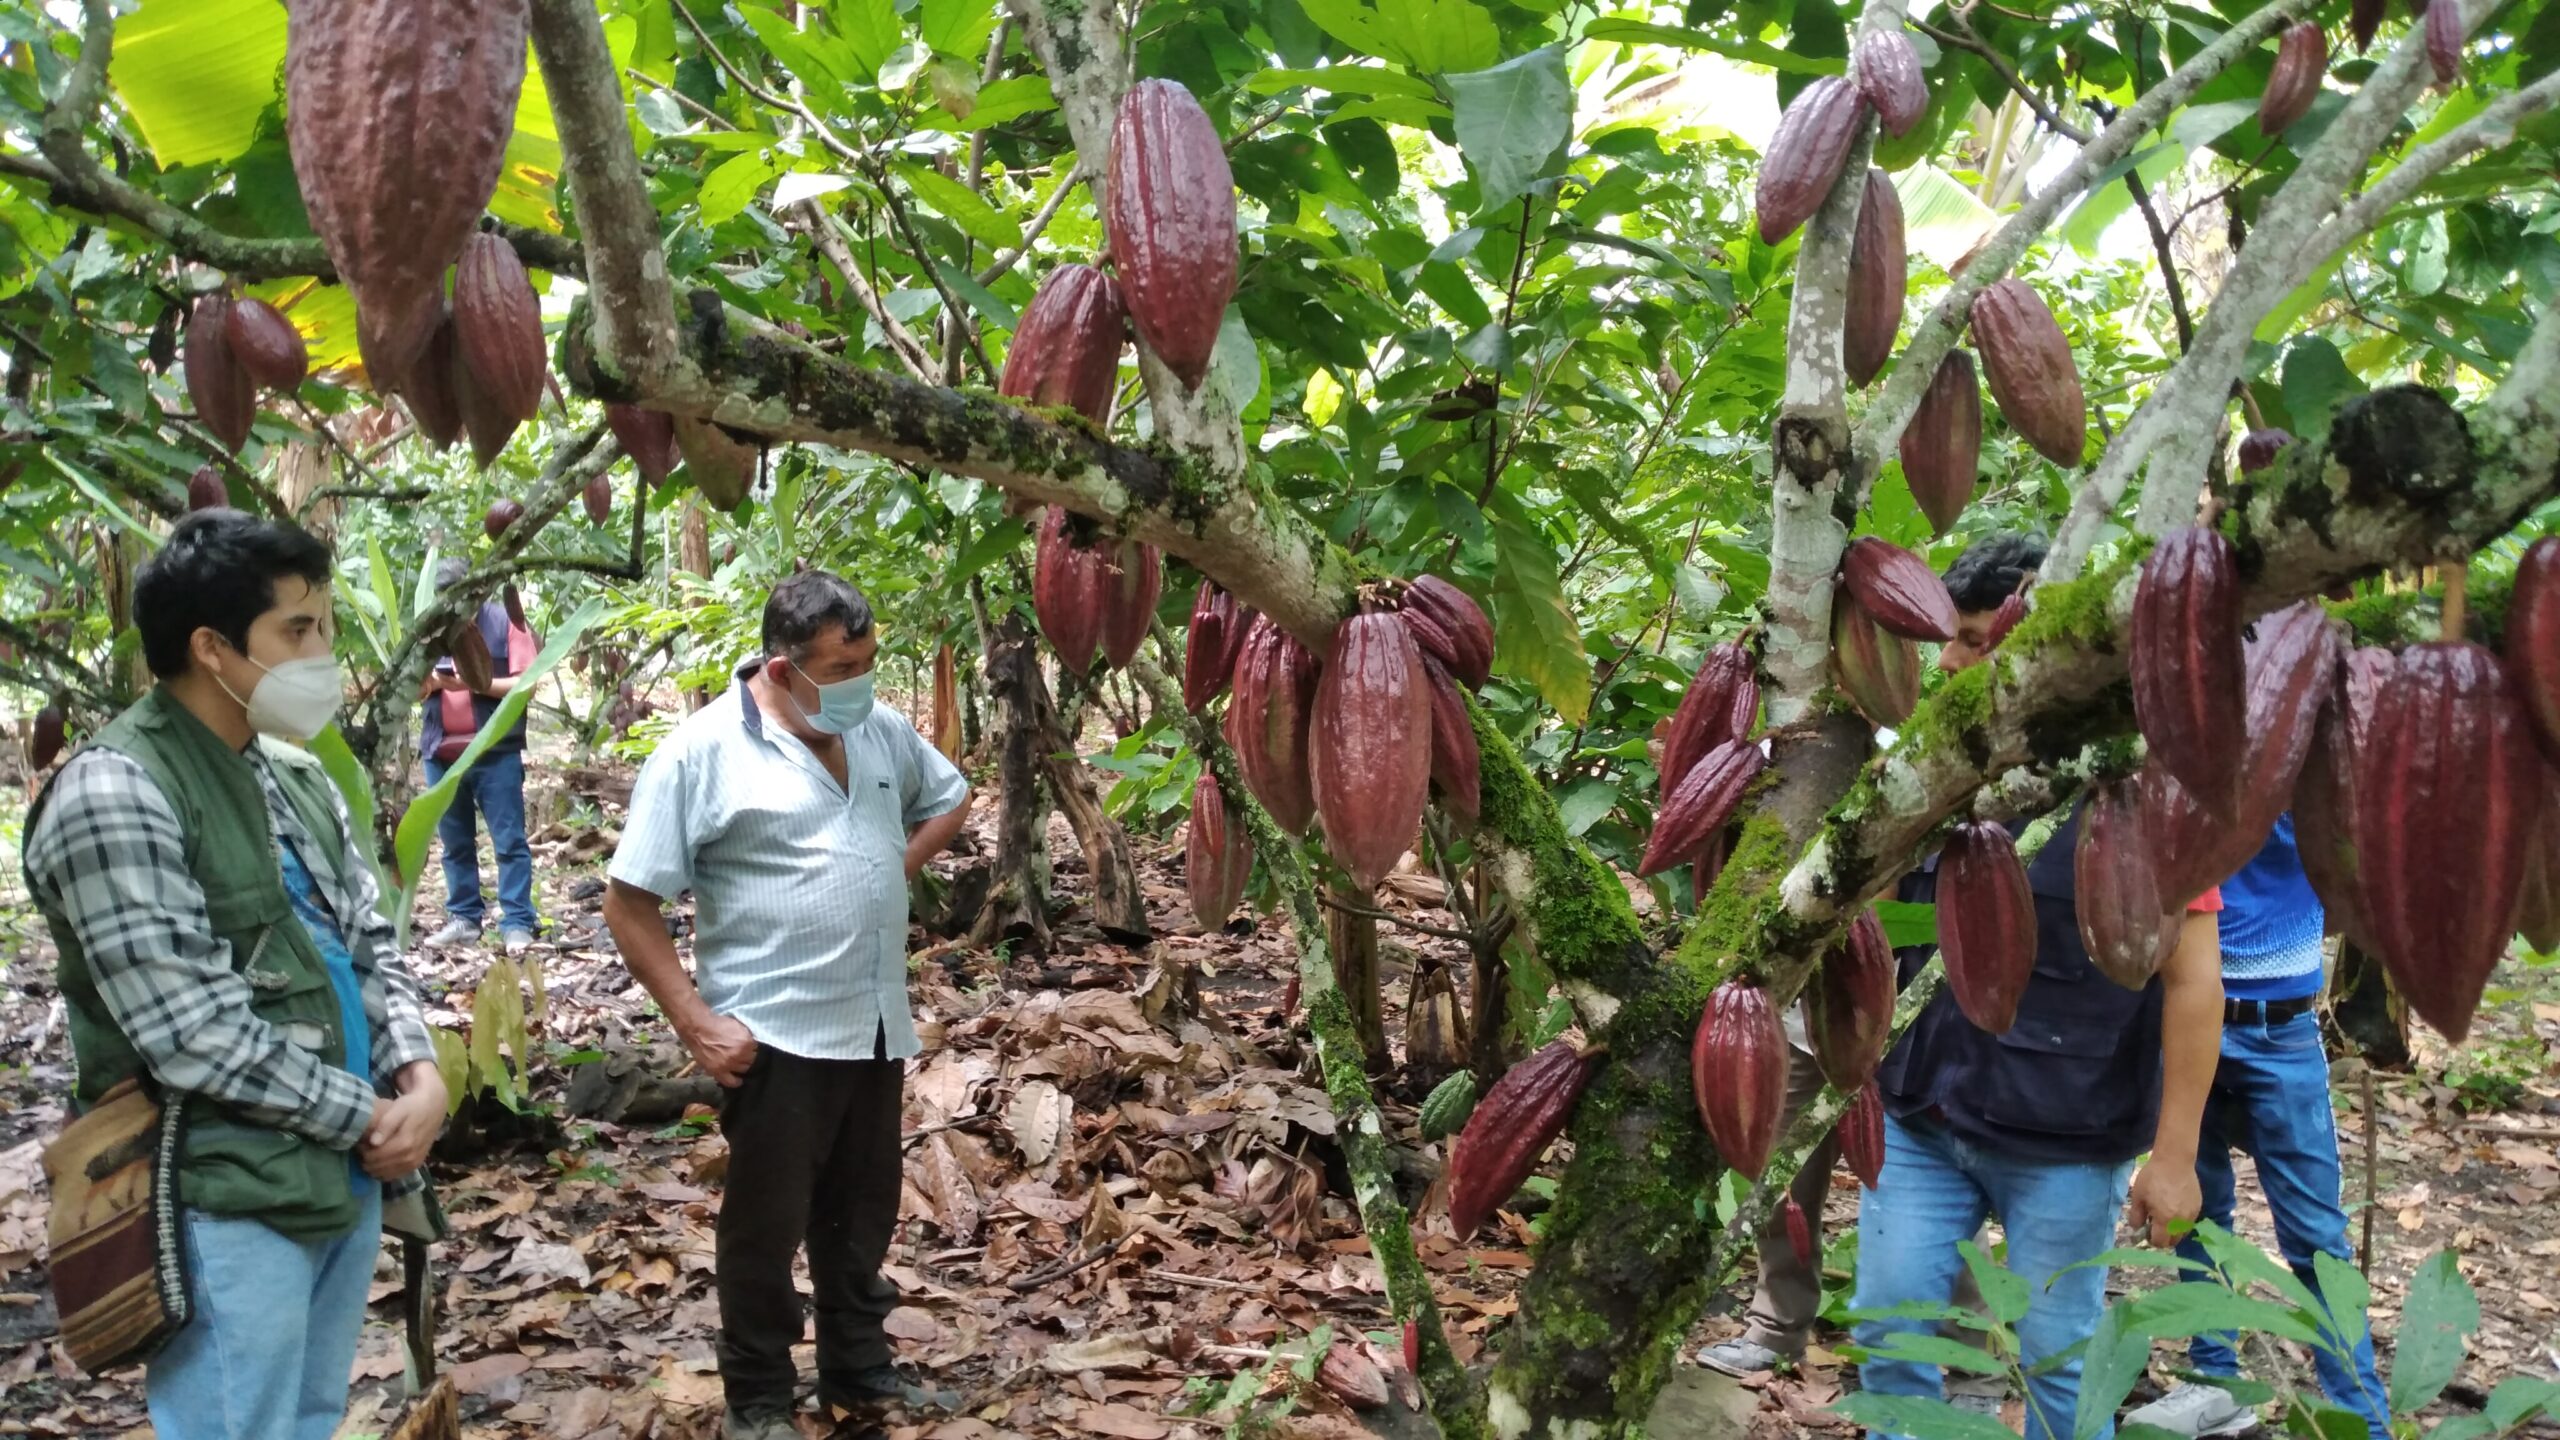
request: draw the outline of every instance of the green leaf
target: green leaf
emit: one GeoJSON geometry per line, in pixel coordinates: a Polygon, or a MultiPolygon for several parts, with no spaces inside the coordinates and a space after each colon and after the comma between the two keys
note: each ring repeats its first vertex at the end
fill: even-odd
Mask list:
{"type": "Polygon", "coordinates": [[[1423,291],[1453,318],[1470,329],[1490,325],[1492,318],[1488,305],[1461,267],[1442,260],[1427,260],[1416,271],[1416,282],[1423,291]]]}
{"type": "Polygon", "coordinates": [[[2003,1323],[2014,1324],[2026,1314],[2030,1301],[2030,1288],[2025,1280],[2002,1266],[1985,1253],[1971,1239],[1959,1243],[1959,1251],[1967,1265],[1987,1308],[2003,1323]]]}
{"type": "Polygon", "coordinates": [[[1378,0],[1375,33],[1397,48],[1404,63],[1428,75],[1481,69],[1501,58],[1501,38],[1488,11],[1471,0],[1378,0]]]}
{"type": "Polygon", "coordinates": [[[2328,1318],[2317,1344],[2343,1359],[2350,1357],[2367,1334],[2370,1287],[2363,1273],[2347,1261],[2322,1251],[2314,1253],[2314,1265],[2317,1288],[2328,1318]]]}
{"type": "Polygon", "coordinates": [[[1477,72],[1447,75],[1459,148],[1476,174],[1480,192],[1479,211],[1491,210],[1519,195],[1558,158],[1572,130],[1573,96],[1562,47],[1551,45],[1477,72]]]}
{"type": "Polygon", "coordinates": [[[1509,514],[1499,514],[1492,528],[1499,559],[1492,592],[1497,632],[1496,669],[1520,677],[1534,685],[1566,724],[1580,725],[1588,714],[1591,675],[1578,624],[1561,590],[1555,554],[1543,537],[1509,514]]]}
{"type": "Polygon", "coordinates": [[[786,168],[783,158],[767,150],[733,156],[713,169],[704,180],[697,197],[697,212],[703,226],[715,227],[737,216],[752,202],[760,190],[786,168]]]}
{"type": "Polygon", "coordinates": [[[2484,1414],[2500,1428],[2511,1429],[2522,1425],[2537,1415],[2560,1416],[2560,1382],[2527,1375],[2515,1375],[2502,1380],[2488,1395],[2484,1408],[2484,1414]]]}
{"type": "Polygon", "coordinates": [[[1297,88],[1370,96],[1401,96],[1437,102],[1439,95],[1428,82],[1405,72],[1374,66],[1344,64],[1316,69],[1269,69],[1251,76],[1243,83],[1247,92],[1266,95],[1297,88]]]}
{"type": "Polygon", "coordinates": [[[1832,1407],[1834,1412],[1869,1430],[1919,1440],[2015,1440],[2015,1435],[1997,1417],[1958,1410],[1941,1398],[1918,1396],[1893,1396],[1863,1391],[1844,1396],[1832,1407]]]}
{"type": "Polygon", "coordinates": [[[933,262],[937,273],[954,294],[1000,329],[1013,329],[1019,326],[1019,314],[965,269],[936,258],[933,262]]]}
{"type": "Polygon", "coordinates": [[[820,44],[815,37],[802,34],[778,13],[749,6],[741,6],[739,11],[765,47],[813,93],[821,112],[831,108],[827,99],[863,79],[839,56],[828,53],[841,47],[820,44]]]}
{"type": "Polygon", "coordinates": [[[2460,1272],[2452,1251],[2438,1251],[2422,1262],[2410,1281],[2387,1384],[2393,1415],[2411,1416],[2435,1399],[2451,1381],[2464,1353],[2466,1338],[2478,1329],[2481,1317],[2477,1297],[2460,1272]]]}
{"type": "Polygon", "coordinates": [[[246,152],[257,139],[262,116],[280,103],[287,28],[285,8],[267,0],[156,0],[117,22],[110,74],[113,86],[153,154],[165,168],[227,160],[246,152]]]}
{"type": "MultiPolygon", "coordinates": [[[[376,802],[366,769],[353,753],[335,723],[310,740],[308,748],[340,791],[349,811],[351,832],[358,837],[371,837],[376,823],[376,802]]],[[[377,908],[387,910],[395,892],[384,883],[376,867],[377,908]]],[[[374,866],[374,847],[368,838],[361,838],[355,849],[369,867],[374,866]]]]}
{"type": "Polygon", "coordinates": [[[2127,1324],[2127,1303],[2121,1302],[2105,1310],[2085,1346],[2073,1430],[2074,1440],[2092,1440],[2113,1423],[2115,1413],[2147,1368],[2151,1347],[2150,1338],[2127,1324]]]}
{"type": "Polygon", "coordinates": [[[2415,244],[2410,246],[2404,272],[2408,293],[2420,297],[2433,295],[2443,288],[2447,275],[2449,239],[2444,211],[2438,210],[2429,212],[2419,224],[2415,244]]]}
{"type": "Polygon", "coordinates": [[[1620,793],[1618,786],[1598,779],[1582,778],[1564,787],[1557,797],[1557,808],[1568,835],[1580,836],[1615,807],[1620,793]]]}
{"type": "Polygon", "coordinates": [[[921,0],[919,11],[920,28],[925,41],[935,52],[976,64],[982,61],[997,20],[994,0],[921,0]]]}
{"type": "Polygon", "coordinates": [[[2271,1334],[2300,1343],[2311,1343],[2315,1333],[2303,1310],[2242,1294],[2210,1281],[2189,1281],[2170,1285],[2125,1303],[2129,1323],[2151,1338],[2174,1338],[2232,1330],[2247,1330],[2271,1334]]]}
{"type": "Polygon", "coordinates": [[[1733,40],[1701,31],[1618,18],[1597,19],[1585,30],[1585,40],[1640,44],[1658,44],[1722,55],[1728,58],[1807,76],[1845,73],[1847,63],[1841,58],[1801,56],[1756,40],[1733,40]]]}
{"type": "Polygon", "coordinates": [[[2007,1363],[1976,1345],[1950,1337],[1919,1331],[1896,1331],[1883,1344],[1870,1348],[1869,1353],[1877,1357],[1895,1359],[1982,1374],[2005,1374],[2007,1363]]]}
{"type": "Polygon", "coordinates": [[[842,38],[861,83],[878,84],[881,70],[903,39],[903,28],[893,0],[834,0],[829,12],[837,34],[842,38]]]}
{"type": "Polygon", "coordinates": [[[1264,369],[1261,355],[1238,307],[1231,305],[1224,314],[1203,388],[1222,397],[1227,407],[1242,416],[1264,392],[1264,369]]]}
{"type": "Polygon", "coordinates": [[[2190,153],[2206,148],[2241,125],[2253,120],[2260,102],[2256,98],[2230,100],[2190,106],[2182,110],[2172,119],[2169,127],[2171,140],[2190,153]]]}
{"type": "Polygon", "coordinates": [[[966,118],[949,118],[949,112],[939,109],[924,116],[924,121],[961,133],[976,132],[1029,115],[1055,109],[1057,104],[1046,76],[1035,74],[1006,77],[981,87],[966,118]]]}
{"type": "Polygon", "coordinates": [[[57,451],[47,451],[44,458],[68,478],[88,500],[120,527],[140,537],[153,549],[158,549],[163,542],[152,528],[144,525],[108,494],[104,487],[82,469],[67,462],[57,451]]]}
{"type": "Polygon", "coordinates": [[[2365,386],[2348,368],[2337,347],[2324,337],[2313,333],[2296,340],[2286,352],[2282,375],[2282,393],[2285,405],[2303,436],[2324,436],[2338,407],[2348,399],[2364,392],[2365,386]]]}
{"type": "Polygon", "coordinates": [[[898,166],[898,173],[927,205],[954,223],[975,240],[999,248],[1014,248],[1023,243],[1019,223],[997,210],[978,193],[921,163],[898,166]]]}
{"type": "Polygon", "coordinates": [[[1873,908],[1884,928],[1890,945],[1896,950],[1921,945],[1935,945],[1937,941],[1937,925],[1934,904],[1881,900],[1873,903],[1873,908]]]}

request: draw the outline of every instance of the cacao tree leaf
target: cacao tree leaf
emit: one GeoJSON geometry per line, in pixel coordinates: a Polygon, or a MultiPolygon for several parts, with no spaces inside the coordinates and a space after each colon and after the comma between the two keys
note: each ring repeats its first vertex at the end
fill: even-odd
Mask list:
{"type": "Polygon", "coordinates": [[[718,226],[736,217],[752,202],[761,188],[783,172],[786,162],[774,152],[760,151],[736,155],[722,162],[707,175],[697,196],[697,211],[705,226],[718,226]]]}
{"type": "MultiPolygon", "coordinates": [[[[1562,590],[1554,551],[1542,535],[1523,526],[1514,515],[1497,511],[1492,528],[1499,561],[1492,588],[1496,641],[1496,670],[1528,680],[1567,725],[1580,725],[1588,714],[1591,681],[1590,666],[1577,622],[1562,590]]],[[[1517,503],[1498,491],[1495,503],[1515,512],[1517,503]]]]}
{"type": "Polygon", "coordinates": [[[2529,1375],[2514,1375],[2503,1380],[2489,1393],[2484,1408],[2483,1416],[2503,1431],[2517,1428],[2538,1416],[2560,1416],[2560,1380],[2548,1380],[2529,1375]]]}
{"type": "Polygon", "coordinates": [[[2005,1374],[2007,1363],[1979,1346],[1951,1337],[1917,1331],[1900,1331],[1889,1335],[1883,1344],[1867,1348],[1870,1355],[1980,1374],[2005,1374]]]}
{"type": "Polygon", "coordinates": [[[1698,30],[1612,17],[1595,20],[1584,31],[1585,40],[1638,44],[1659,44],[1720,55],[1726,58],[1806,76],[1845,73],[1846,61],[1839,57],[1802,56],[1756,40],[1726,38],[1698,30]]]}
{"type": "Polygon", "coordinates": [[[1557,796],[1558,813],[1568,834],[1579,837],[1616,806],[1620,792],[1618,785],[1591,778],[1582,778],[1564,787],[1557,796]]]}
{"type": "Polygon", "coordinates": [[[1457,142],[1479,182],[1479,213],[1506,204],[1547,172],[1550,162],[1559,158],[1572,129],[1573,97],[1562,47],[1548,46],[1484,70],[1444,77],[1451,94],[1457,142]]]}
{"type": "Polygon", "coordinates": [[[843,46],[816,34],[798,31],[781,15],[751,6],[741,6],[739,12],[765,48],[784,64],[813,95],[821,112],[830,107],[830,97],[862,79],[848,62],[843,46]]]}
{"type": "Polygon", "coordinates": [[[937,53],[976,64],[982,61],[997,20],[994,0],[921,0],[918,19],[923,39],[937,53]]]}
{"type": "Polygon", "coordinates": [[[953,117],[948,110],[939,108],[920,118],[920,124],[961,133],[973,133],[1032,114],[1055,109],[1057,103],[1045,75],[1008,76],[979,88],[974,104],[965,117],[953,117]]]}
{"type": "Polygon", "coordinates": [[[159,163],[172,167],[226,160],[244,153],[258,138],[262,115],[281,102],[281,81],[287,30],[285,8],[264,0],[153,0],[153,4],[118,20],[110,72],[111,85],[159,163]]]}
{"type": "Polygon", "coordinates": [[[2081,1377],[2072,1428],[2074,1440],[2093,1440],[2110,1426],[2119,1407],[2146,1370],[2151,1350],[2151,1338],[2126,1322],[2128,1301],[2107,1307],[2084,1347],[2081,1377]]]}
{"type": "Polygon", "coordinates": [[[1927,903],[1881,900],[1874,903],[1873,907],[1886,932],[1890,946],[1896,950],[1937,943],[1937,925],[1934,905],[1927,903]]]}
{"type": "Polygon", "coordinates": [[[331,724],[306,745],[338,789],[350,815],[350,827],[360,859],[375,872],[378,909],[390,920],[389,907],[397,888],[385,884],[374,861],[374,831],[377,820],[376,801],[366,768],[354,755],[337,725],[331,724]]]}
{"type": "Polygon", "coordinates": [[[2350,372],[2336,346],[2324,337],[2316,334],[2302,336],[2287,349],[2284,362],[2282,388],[2283,401],[2301,435],[2324,436],[2337,409],[2347,400],[2365,391],[2365,385],[2350,372]]]}
{"type": "Polygon", "coordinates": [[[1268,69],[1246,78],[1243,88],[1252,93],[1267,95],[1295,88],[1377,97],[1394,95],[1436,101],[1439,93],[1426,81],[1407,73],[1378,66],[1347,64],[1314,69],[1268,69]]]}
{"type": "Polygon", "coordinates": [[[2030,1289],[2025,1279],[2008,1270],[1990,1257],[1971,1238],[1959,1243],[1959,1251],[1975,1281],[1985,1306],[1993,1316],[2004,1323],[2014,1324],[2026,1314],[2030,1301],[2030,1289]]]}
{"type": "Polygon", "coordinates": [[[959,182],[919,163],[898,166],[898,173],[928,206],[960,227],[971,238],[1000,249],[1018,247],[1023,240],[1020,225],[1012,218],[995,209],[984,197],[959,182]]]}
{"type": "Polygon", "coordinates": [[[2349,1359],[2367,1333],[2370,1287],[2363,1273],[2350,1262],[2322,1251],[2314,1253],[2316,1288],[2327,1316],[2316,1344],[2341,1359],[2349,1359]]]}
{"type": "Polygon", "coordinates": [[[1461,268],[1447,261],[1427,260],[1416,272],[1416,284],[1454,319],[1471,328],[1490,325],[1492,318],[1488,305],[1461,268]]]}
{"type": "Polygon", "coordinates": [[[1224,314],[1204,384],[1238,415],[1243,416],[1264,393],[1264,369],[1260,352],[1237,307],[1231,305],[1224,314]]]}
{"type": "Polygon", "coordinates": [[[1902,1436],[1912,1440],[2000,1440],[2004,1436],[2015,1437],[1997,1417],[1961,1411],[1938,1397],[1894,1396],[1862,1391],[1843,1396],[1831,1410],[1872,1432],[1902,1436]]]}
{"type": "Polygon", "coordinates": [[[2451,1381],[2465,1352],[2467,1338],[2479,1329],[2481,1314],[2477,1296],[2461,1274],[2454,1252],[2440,1249],[2420,1264],[2409,1283],[2387,1382],[2392,1414],[2409,1417],[2433,1401],[2451,1381]]]}
{"type": "Polygon", "coordinates": [[[1501,57],[1501,38],[1488,11],[1471,0],[1378,0],[1373,32],[1399,52],[1395,57],[1421,73],[1434,74],[1476,70],[1492,65],[1501,57]]]}
{"type": "Polygon", "coordinates": [[[859,81],[868,84],[879,83],[883,66],[898,48],[903,37],[903,27],[893,0],[833,0],[828,11],[837,35],[843,40],[859,81]]]}

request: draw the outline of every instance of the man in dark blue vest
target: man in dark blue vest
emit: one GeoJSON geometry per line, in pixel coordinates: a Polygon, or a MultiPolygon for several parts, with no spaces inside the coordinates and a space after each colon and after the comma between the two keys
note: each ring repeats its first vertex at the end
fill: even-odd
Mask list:
{"type": "MultiPolygon", "coordinates": [[[[2200,1119],[2217,1061],[2223,1007],[2214,892],[2191,903],[2174,954],[2138,993],[2109,982],[2088,959],[2078,935],[2072,878],[2077,816],[2062,825],[2028,867],[2039,925],[2035,968],[2010,1031],[1994,1036],[1974,1027],[1944,991],[1921,1014],[1888,1057],[1876,1080],[1887,1111],[1885,1168],[1878,1188],[1861,1196],[1856,1341],[1873,1350],[1898,1333],[1925,1332],[1932,1322],[1881,1315],[1905,1302],[1948,1302],[1964,1262],[1957,1248],[1991,1215],[2001,1219],[2009,1269],[2029,1283],[2032,1301],[2016,1327],[2027,1377],[2026,1440],[2072,1436],[2082,1361],[2060,1358],[2091,1336],[2104,1305],[2106,1270],[2083,1263],[2112,1248],[2119,1214],[2165,1249],[2171,1223],[2194,1220],[2201,1203],[2195,1167],[2200,1119]]],[[[1997,535],[1975,542],[1945,576],[1961,618],[1959,636],[1942,649],[1941,667],[1957,671],[1983,659],[1993,613],[2042,563],[2044,546],[2023,536],[1997,535]]],[[[1862,1389],[1884,1395],[1939,1396],[1938,1366],[1874,1357],[1861,1364],[1862,1389]]],[[[1904,882],[1902,899],[1932,901],[1936,890],[1935,858],[1904,882]]],[[[1899,956],[1906,985],[1930,953],[1918,946],[1899,956]]]]}
{"type": "MultiPolygon", "coordinates": [[[[438,825],[446,883],[446,922],[426,943],[439,947],[478,944],[486,909],[478,863],[475,815],[486,824],[497,866],[502,941],[507,954],[520,955],[532,945],[538,928],[524,798],[525,719],[521,717],[475,761],[459,783],[459,792],[438,825]]],[[[475,691],[451,657],[440,658],[425,682],[420,750],[429,786],[440,783],[532,661],[536,646],[529,631],[511,620],[507,607],[492,600],[478,607],[475,624],[490,656],[493,678],[486,689],[475,691]]],[[[451,557],[439,565],[438,587],[451,586],[467,574],[466,563],[451,557]]]]}

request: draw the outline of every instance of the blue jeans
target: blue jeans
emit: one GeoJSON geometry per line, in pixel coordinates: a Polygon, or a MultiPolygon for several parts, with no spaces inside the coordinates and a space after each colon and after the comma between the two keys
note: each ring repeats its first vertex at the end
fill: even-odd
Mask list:
{"type": "Polygon", "coordinates": [[[148,1412],[159,1440],[330,1440],[343,1416],[381,1233],[380,1191],[373,1186],[362,1198],[358,1225],[342,1238],[318,1242],[292,1239],[251,1218],[216,1216],[189,1207],[180,1213],[186,1268],[191,1318],[146,1367],[148,1412]]]}
{"type": "MultiPolygon", "coordinates": [[[[2131,1163],[2031,1161],[1987,1152],[1921,1119],[1906,1123],[1887,1115],[1885,1163],[1878,1187],[1860,1197],[1859,1264],[1852,1310],[1871,1313],[1909,1302],[1948,1303],[1966,1266],[1957,1245],[1973,1237],[1990,1213],[2003,1219],[2010,1269],[2029,1284],[2032,1302],[2015,1328],[2026,1369],[2081,1344],[2093,1333],[2104,1305],[2106,1270],[2095,1266],[2069,1269],[2110,1249],[2132,1169],[2131,1163]]],[[[2029,1379],[2025,1440],[2071,1440],[2082,1363],[2077,1356],[2029,1379]]],[[[1877,1357],[1860,1366],[1861,1389],[1878,1394],[1939,1398],[1942,1388],[1939,1366],[1877,1357]]],[[[1895,1318],[1859,1319],[1852,1334],[1859,1345],[1873,1349],[1897,1333],[1934,1334],[1935,1322],[1895,1318]]]]}
{"type": "MultiPolygon", "coordinates": [[[[538,928],[532,895],[533,870],[526,830],[523,757],[520,751],[495,751],[482,755],[460,781],[454,802],[438,824],[447,886],[446,911],[449,917],[478,925],[485,913],[478,863],[474,811],[486,821],[496,859],[503,928],[531,932],[538,928]]],[[[451,766],[429,758],[424,769],[430,786],[440,783],[451,766]]]]}
{"type": "MultiPolygon", "coordinates": [[[[2319,1294],[2313,1258],[2316,1253],[2352,1260],[2340,1198],[2341,1168],[2326,1060],[2316,1015],[2308,1013],[2273,1024],[2224,1025],[2219,1068],[2202,1117],[2198,1164],[2203,1219],[2231,1228],[2235,1202],[2234,1147],[2253,1156],[2260,1188],[2269,1204],[2281,1256],[2304,1284],[2319,1294]]],[[[2329,1350],[2315,1347],[2314,1359],[2321,1386],[2332,1402],[2362,1415],[2377,1440],[2388,1440],[2388,1408],[2368,1335],[2353,1350],[2353,1366],[2329,1350]]],[[[2196,1371],[2221,1377],[2239,1374],[2231,1335],[2211,1333],[2191,1340],[2190,1355],[2196,1371]]],[[[2208,1265],[2204,1248],[2192,1238],[2178,1246],[2181,1257],[2208,1265]]]]}

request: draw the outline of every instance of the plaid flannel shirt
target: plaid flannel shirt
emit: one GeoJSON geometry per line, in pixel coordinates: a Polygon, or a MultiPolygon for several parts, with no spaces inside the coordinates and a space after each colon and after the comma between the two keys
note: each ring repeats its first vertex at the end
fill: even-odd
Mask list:
{"type": "MultiPolygon", "coordinates": [[[[339,1149],[353,1149],[367,1131],[376,1094],[390,1094],[399,1069],[435,1055],[418,985],[396,948],[371,867],[354,855],[342,885],[330,858],[348,855],[351,825],[341,798],[331,795],[338,832],[321,840],[307,835],[258,746],[246,753],[258,774],[272,827],[304,856],[332,915],[356,919],[346,936],[373,1036],[371,1082],[324,1062],[251,1012],[249,987],[210,924],[203,893],[185,863],[183,834],[175,811],[140,762],[112,750],[90,748],[66,763],[40,822],[25,844],[25,871],[37,901],[63,914],[77,935],[110,1016],[164,1087],[213,1097],[251,1119],[339,1149]]],[[[385,1190],[394,1197],[418,1188],[412,1177],[385,1190]]]]}

